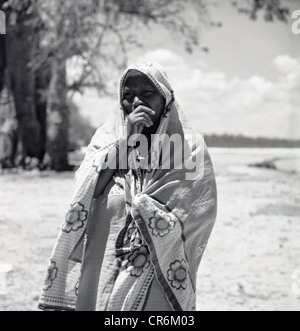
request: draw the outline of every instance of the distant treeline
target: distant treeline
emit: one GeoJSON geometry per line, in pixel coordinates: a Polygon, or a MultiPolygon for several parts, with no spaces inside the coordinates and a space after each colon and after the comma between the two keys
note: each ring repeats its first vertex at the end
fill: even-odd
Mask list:
{"type": "Polygon", "coordinates": [[[300,148],[300,140],[290,140],[270,138],[252,138],[239,135],[238,136],[230,135],[216,135],[205,135],[205,140],[208,146],[209,147],[232,148],[300,148]]]}

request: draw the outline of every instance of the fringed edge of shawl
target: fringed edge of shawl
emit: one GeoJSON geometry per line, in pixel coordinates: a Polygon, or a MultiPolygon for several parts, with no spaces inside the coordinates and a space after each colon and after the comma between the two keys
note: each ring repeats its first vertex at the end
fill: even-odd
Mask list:
{"type": "Polygon", "coordinates": [[[57,311],[75,311],[76,309],[76,302],[74,301],[67,302],[66,300],[60,298],[56,298],[48,296],[42,295],[40,298],[40,302],[38,306],[38,309],[46,311],[45,310],[51,309],[57,311]]]}

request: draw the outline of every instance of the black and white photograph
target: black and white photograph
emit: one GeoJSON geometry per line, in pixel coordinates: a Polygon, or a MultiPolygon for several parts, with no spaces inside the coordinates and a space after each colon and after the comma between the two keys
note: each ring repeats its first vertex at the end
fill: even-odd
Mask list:
{"type": "Polygon", "coordinates": [[[300,0],[0,0],[0,311],[24,311],[44,312],[72,311],[109,312],[102,326],[176,325],[197,326],[196,312],[208,311],[300,311],[300,0]],[[141,320],[140,312],[152,312],[148,320],[141,320]],[[136,312],[124,318],[119,318],[118,312],[136,312]]]}

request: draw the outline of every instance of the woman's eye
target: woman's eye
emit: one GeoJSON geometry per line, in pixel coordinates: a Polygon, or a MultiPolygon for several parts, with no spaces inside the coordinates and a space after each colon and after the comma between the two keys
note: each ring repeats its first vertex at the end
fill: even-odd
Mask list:
{"type": "Polygon", "coordinates": [[[126,100],[132,100],[133,98],[133,96],[131,94],[127,93],[125,94],[124,94],[123,98],[126,100]]]}
{"type": "Polygon", "coordinates": [[[151,91],[146,91],[142,94],[146,97],[148,97],[152,96],[153,92],[151,91]]]}

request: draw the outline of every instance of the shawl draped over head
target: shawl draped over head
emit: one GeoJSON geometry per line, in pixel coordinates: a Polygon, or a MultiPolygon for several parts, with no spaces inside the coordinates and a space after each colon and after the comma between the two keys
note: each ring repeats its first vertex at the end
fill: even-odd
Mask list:
{"type": "MultiPolygon", "coordinates": [[[[166,106],[152,145],[155,146],[157,137],[164,137],[164,142],[174,135],[181,138],[182,144],[173,146],[170,150],[171,165],[168,170],[162,168],[147,170],[142,178],[133,175],[135,169],[139,169],[138,159],[134,153],[129,154],[133,162],[127,176],[132,184],[124,195],[127,211],[134,221],[150,253],[150,261],[156,277],[171,307],[177,311],[195,311],[197,271],[203,254],[215,222],[217,207],[217,196],[214,172],[210,157],[202,136],[192,128],[177,102],[166,74],[160,65],[146,62],[128,67],[121,78],[120,87],[120,105],[112,113],[107,122],[98,129],[89,146],[84,160],[76,175],[75,191],[73,199],[52,254],[39,304],[40,309],[49,308],[67,310],[75,310],[76,306],[82,263],[84,259],[84,239],[88,222],[91,216],[95,189],[100,173],[104,166],[108,153],[127,129],[127,115],[121,104],[124,80],[130,70],[136,70],[144,74],[149,78],[166,101],[166,106]],[[179,152],[183,164],[181,168],[176,165],[175,156],[179,152]]],[[[128,298],[120,310],[132,310],[130,296],[135,291],[128,291],[128,298]]],[[[134,149],[135,153],[139,154],[138,149],[134,149]]],[[[160,153],[159,160],[163,159],[160,153]]],[[[154,153],[151,158],[155,159],[154,153]]]]}

